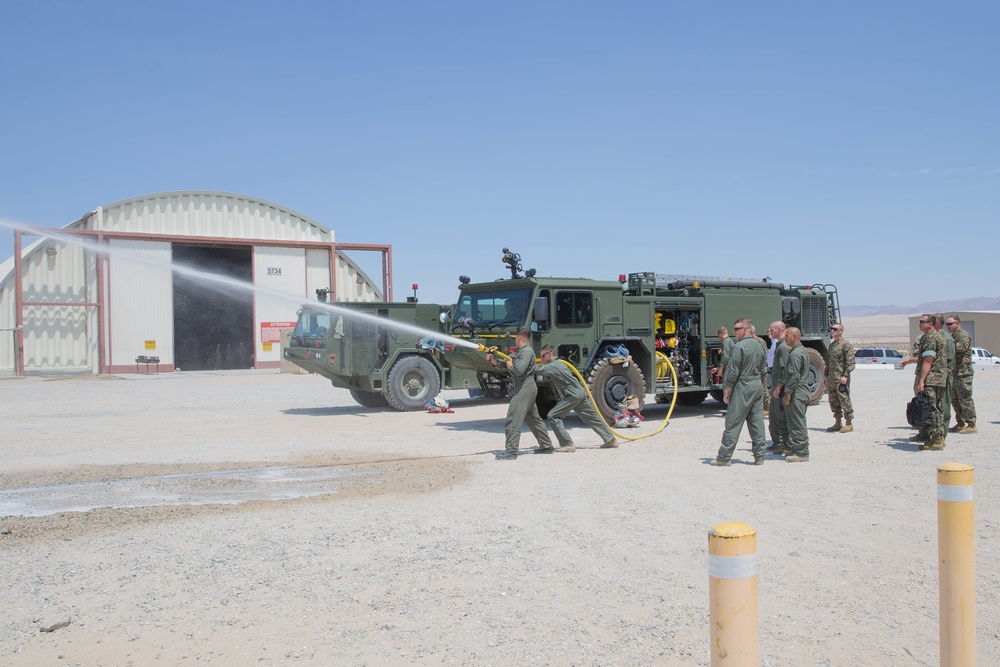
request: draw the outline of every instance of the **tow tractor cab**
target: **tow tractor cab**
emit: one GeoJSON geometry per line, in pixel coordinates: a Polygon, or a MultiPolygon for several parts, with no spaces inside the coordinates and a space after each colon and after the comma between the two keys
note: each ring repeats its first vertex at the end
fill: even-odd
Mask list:
{"type": "MultiPolygon", "coordinates": [[[[511,270],[511,278],[477,284],[462,276],[459,298],[448,326],[449,335],[513,354],[517,329],[530,328],[536,357],[544,344],[554,345],[557,357],[573,364],[587,381],[601,414],[611,423],[617,406],[632,394],[642,403],[648,392],[659,402],[671,401],[675,383],[666,360],[670,361],[677,373],[678,403],[690,406],[698,405],[710,394],[721,401],[722,387],[710,371],[720,363],[721,343],[715,334],[721,325],[732,333],[733,322],[743,316],[753,320],[758,335],[766,339],[768,325],[777,319],[802,330],[802,343],[809,349],[810,367],[809,385],[814,403],[822,396],[830,327],[840,316],[833,285],[787,286],[767,280],[666,275],[649,272],[621,275],[617,281],[601,281],[578,278],[537,277],[532,269],[520,275],[520,257],[504,248],[504,262],[511,270]]],[[[504,374],[497,375],[481,352],[446,344],[444,355],[450,364],[502,381],[504,374]]],[[[556,400],[555,392],[539,383],[539,405],[544,413],[556,400]]]]}
{"type": "Polygon", "coordinates": [[[364,407],[391,407],[401,410],[420,410],[444,388],[475,388],[479,386],[475,373],[453,368],[440,356],[440,345],[432,340],[435,334],[440,334],[450,308],[436,304],[369,302],[345,303],[309,303],[300,308],[290,344],[282,353],[285,359],[308,371],[325,376],[335,387],[348,389],[355,400],[364,407]]]}

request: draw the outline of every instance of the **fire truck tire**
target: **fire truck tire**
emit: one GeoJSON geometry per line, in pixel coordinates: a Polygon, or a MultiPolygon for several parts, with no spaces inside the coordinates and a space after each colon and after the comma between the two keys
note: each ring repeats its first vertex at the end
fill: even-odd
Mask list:
{"type": "Polygon", "coordinates": [[[369,392],[351,389],[350,393],[352,397],[359,404],[364,407],[373,408],[383,408],[389,405],[388,401],[382,393],[369,392]]]}
{"type": "Polygon", "coordinates": [[[710,390],[709,395],[716,401],[721,404],[724,404],[723,400],[724,394],[724,390],[710,390]]]}
{"type": "Polygon", "coordinates": [[[613,364],[607,359],[602,359],[595,365],[588,378],[589,386],[600,414],[609,424],[613,424],[617,404],[624,400],[628,395],[637,395],[641,409],[644,405],[645,393],[645,384],[642,372],[634,361],[621,364],[613,364]]]}
{"type": "Polygon", "coordinates": [[[808,348],[807,352],[809,361],[809,373],[807,379],[807,383],[810,393],[810,397],[808,405],[817,405],[825,393],[825,386],[823,382],[826,372],[826,367],[825,362],[821,354],[816,349],[808,348]]]}
{"type": "MultiPolygon", "coordinates": [[[[707,398],[709,392],[705,391],[700,391],[698,392],[692,392],[678,393],[677,398],[677,404],[682,406],[691,407],[695,407],[701,405],[703,401],[707,398]]],[[[666,394],[667,402],[668,404],[671,397],[670,394],[666,394]]]]}
{"type": "Polygon", "coordinates": [[[424,409],[427,403],[439,393],[441,385],[438,369],[427,359],[417,356],[411,356],[400,359],[393,367],[389,374],[387,383],[388,387],[384,395],[391,407],[401,411],[412,411],[424,409]]]}

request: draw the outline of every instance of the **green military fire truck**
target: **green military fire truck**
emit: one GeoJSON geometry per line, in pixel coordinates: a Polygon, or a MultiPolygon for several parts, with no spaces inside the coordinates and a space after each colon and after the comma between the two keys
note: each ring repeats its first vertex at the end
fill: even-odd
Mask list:
{"type": "MultiPolygon", "coordinates": [[[[641,405],[649,393],[659,402],[671,401],[676,385],[666,360],[675,367],[678,404],[690,406],[698,405],[710,395],[721,402],[722,388],[711,371],[720,364],[721,345],[715,333],[720,326],[732,327],[735,318],[749,317],[763,336],[772,320],[800,328],[810,359],[809,385],[814,403],[822,396],[830,326],[840,319],[836,288],[825,284],[788,286],[766,279],[737,279],[670,275],[651,272],[631,273],[609,281],[574,278],[537,277],[535,270],[522,271],[520,256],[505,248],[502,259],[511,276],[479,284],[460,277],[459,296],[455,306],[412,303],[368,303],[310,304],[302,306],[285,359],[330,379],[334,386],[347,389],[361,406],[419,410],[442,389],[471,389],[493,399],[505,398],[510,392],[510,376],[489,364],[478,346],[513,353],[515,332],[523,327],[532,331],[536,354],[545,343],[554,345],[558,357],[572,363],[587,381],[602,415],[610,422],[625,397],[636,396],[641,405]]],[[[554,393],[541,384],[538,398],[543,410],[555,401],[554,393]]]]}

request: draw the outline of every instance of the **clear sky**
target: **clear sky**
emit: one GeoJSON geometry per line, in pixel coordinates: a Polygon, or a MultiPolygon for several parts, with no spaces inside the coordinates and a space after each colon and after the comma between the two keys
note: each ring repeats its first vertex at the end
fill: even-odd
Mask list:
{"type": "MultiPolygon", "coordinates": [[[[337,241],[392,244],[397,301],[419,282],[421,301],[453,302],[460,273],[482,281],[505,276],[500,249],[507,245],[542,275],[611,279],[635,271],[771,278],[785,283],[836,283],[843,304],[916,304],[928,300],[1000,295],[996,269],[1000,212],[1000,4],[993,2],[453,2],[423,1],[319,2],[105,2],[0,0],[0,217],[42,227],[61,227],[100,205],[144,194],[175,190],[219,190],[260,197],[300,212],[335,230],[337,241]]],[[[13,234],[0,228],[0,260],[12,256],[13,234]]]]}

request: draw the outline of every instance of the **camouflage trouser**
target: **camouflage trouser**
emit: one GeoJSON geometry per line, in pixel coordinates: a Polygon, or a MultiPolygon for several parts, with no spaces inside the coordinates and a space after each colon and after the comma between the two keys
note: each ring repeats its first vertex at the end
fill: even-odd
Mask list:
{"type": "Polygon", "coordinates": [[[928,434],[932,440],[939,438],[943,440],[947,432],[947,424],[944,417],[943,406],[946,394],[946,388],[943,386],[933,386],[925,384],[924,390],[930,398],[934,406],[933,415],[933,423],[927,428],[928,434]]]}
{"type": "Polygon", "coordinates": [[[957,421],[969,425],[975,425],[976,421],[976,412],[972,394],[973,375],[955,376],[952,391],[952,404],[957,421]]]}
{"type": "Polygon", "coordinates": [[[829,403],[834,416],[838,421],[842,416],[848,421],[852,420],[854,412],[852,403],[849,392],[850,385],[848,382],[848,393],[840,393],[839,388],[839,379],[827,379],[827,390],[829,403]]]}

